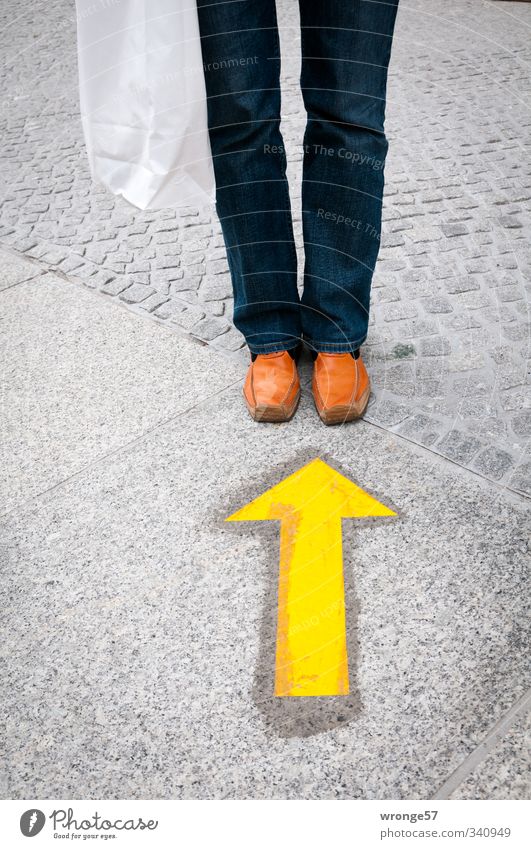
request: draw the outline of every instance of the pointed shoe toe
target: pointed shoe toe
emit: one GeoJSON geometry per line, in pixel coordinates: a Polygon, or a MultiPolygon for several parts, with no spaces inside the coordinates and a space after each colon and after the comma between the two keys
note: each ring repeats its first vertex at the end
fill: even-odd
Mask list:
{"type": "Polygon", "coordinates": [[[360,355],[356,360],[350,353],[319,353],[315,359],[312,383],[312,391],[316,408],[322,422],[327,425],[340,424],[352,421],[362,416],[366,409],[370,395],[370,381],[365,367],[360,355]]]}
{"type": "Polygon", "coordinates": [[[297,408],[300,397],[300,384],[296,362],[287,351],[281,351],[268,354],[259,354],[249,367],[243,389],[244,400],[251,416],[256,422],[282,422],[289,421],[293,416],[297,408]]]}

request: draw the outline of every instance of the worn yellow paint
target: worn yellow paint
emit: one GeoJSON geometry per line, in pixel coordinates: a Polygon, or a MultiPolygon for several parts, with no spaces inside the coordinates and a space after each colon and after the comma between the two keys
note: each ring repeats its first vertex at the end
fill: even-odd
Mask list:
{"type": "Polygon", "coordinates": [[[275,696],[327,696],[348,694],[349,690],[346,638],[341,519],[374,516],[391,516],[396,514],[321,460],[317,458],[230,516],[226,521],[281,520],[275,691],[275,696]]]}

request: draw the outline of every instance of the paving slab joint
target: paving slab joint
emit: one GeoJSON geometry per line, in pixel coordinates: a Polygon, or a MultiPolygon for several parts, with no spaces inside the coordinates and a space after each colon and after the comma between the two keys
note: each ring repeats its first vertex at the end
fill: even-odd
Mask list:
{"type": "Polygon", "coordinates": [[[476,770],[479,765],[487,759],[496,746],[507,734],[520,717],[524,716],[531,708],[531,689],[528,689],[502,716],[492,727],[482,741],[448,777],[431,799],[449,799],[452,795],[472,772],[476,770]]]}

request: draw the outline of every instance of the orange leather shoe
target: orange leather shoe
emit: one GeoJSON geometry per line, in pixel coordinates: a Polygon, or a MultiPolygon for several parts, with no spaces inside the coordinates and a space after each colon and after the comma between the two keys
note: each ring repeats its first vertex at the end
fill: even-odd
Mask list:
{"type": "Polygon", "coordinates": [[[287,351],[259,354],[250,365],[243,388],[243,395],[250,414],[255,421],[266,422],[279,422],[288,421],[295,413],[300,397],[300,385],[296,362],[287,351]]]}
{"type": "Polygon", "coordinates": [[[360,355],[356,360],[351,353],[345,353],[319,353],[315,359],[312,386],[312,390],[316,408],[322,421],[328,425],[337,424],[351,421],[361,416],[364,412],[368,404],[370,393],[370,381],[360,355]]]}

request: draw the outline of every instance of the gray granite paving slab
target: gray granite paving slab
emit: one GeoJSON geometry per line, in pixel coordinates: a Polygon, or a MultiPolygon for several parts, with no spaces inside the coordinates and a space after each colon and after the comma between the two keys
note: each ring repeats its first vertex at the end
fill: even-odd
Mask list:
{"type": "Polygon", "coordinates": [[[2,441],[2,470],[0,492],[0,514],[54,485],[103,454],[118,447],[239,378],[241,370],[203,347],[135,316],[97,296],[47,274],[0,293],[0,397],[2,441]]]}
{"type": "Polygon", "coordinates": [[[520,717],[504,738],[498,744],[488,758],[479,765],[457,789],[451,798],[470,799],[509,799],[530,800],[531,793],[531,713],[520,717]]]}
{"type": "Polygon", "coordinates": [[[7,289],[31,278],[36,277],[44,273],[42,267],[36,264],[29,263],[26,258],[0,249],[0,291],[7,289]]]}
{"type": "MultiPolygon", "coordinates": [[[[409,429],[410,439],[439,451],[452,431],[482,441],[477,453],[454,449],[455,461],[531,496],[528,476],[520,470],[529,460],[529,423],[513,417],[507,405],[520,390],[522,409],[529,409],[529,316],[531,173],[526,148],[530,139],[531,3],[484,3],[462,0],[410,0],[400,3],[389,76],[386,130],[391,144],[387,161],[383,237],[374,282],[372,319],[365,355],[374,380],[375,401],[371,415],[376,423],[393,430],[409,429]],[[412,421],[390,425],[389,410],[407,402],[412,421]],[[408,379],[396,380],[393,367],[406,355],[413,365],[408,379]],[[425,378],[425,368],[436,359],[437,377],[425,378]],[[417,429],[419,417],[430,417],[431,425],[417,429]],[[490,427],[494,415],[502,427],[490,427]]],[[[191,209],[139,212],[91,181],[79,117],[75,14],[72,0],[50,0],[39,11],[33,4],[5,0],[0,11],[0,40],[6,60],[0,70],[3,95],[0,242],[60,269],[80,285],[98,288],[150,319],[179,326],[214,346],[233,352],[244,343],[241,334],[227,324],[232,318],[231,287],[219,224],[214,211],[191,209]]],[[[294,214],[294,227],[302,277],[301,146],[306,118],[300,92],[300,31],[296,1],[277,0],[282,53],[282,124],[294,214]]]]}
{"type": "Polygon", "coordinates": [[[339,429],[322,427],[306,395],[294,420],[286,425],[257,425],[243,414],[239,387],[202,404],[2,520],[4,637],[1,643],[6,672],[1,696],[7,731],[6,792],[11,798],[428,798],[522,694],[528,669],[528,549],[530,516],[520,500],[365,422],[339,429]],[[272,696],[274,629],[279,543],[277,523],[224,524],[224,517],[317,455],[324,458],[399,513],[396,519],[366,523],[343,521],[343,534],[351,695],[341,699],[276,699],[272,696]]]}

